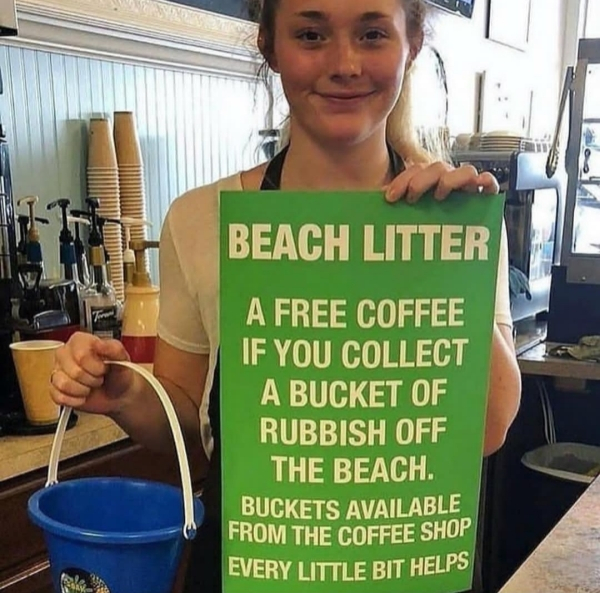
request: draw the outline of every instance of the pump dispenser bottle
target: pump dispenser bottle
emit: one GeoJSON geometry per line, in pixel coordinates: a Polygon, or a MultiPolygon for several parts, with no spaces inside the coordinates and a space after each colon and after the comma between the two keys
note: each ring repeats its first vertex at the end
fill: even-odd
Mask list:
{"type": "Polygon", "coordinates": [[[85,287],[90,286],[91,278],[90,268],[86,252],[86,248],[81,237],[80,225],[83,224],[89,227],[91,227],[90,211],[74,209],[76,210],[71,210],[71,217],[72,221],[75,225],[75,236],[74,243],[77,261],[77,265],[80,278],[85,287]]]}
{"type": "Polygon", "coordinates": [[[67,211],[71,201],[67,199],[59,199],[47,205],[47,209],[51,210],[58,207],[60,211],[61,230],[59,236],[59,246],[60,244],[59,258],[62,270],[62,277],[64,281],[71,282],[75,285],[78,309],[78,315],[77,319],[73,319],[80,327],[85,327],[85,313],[82,296],[84,288],[79,276],[74,240],[73,236],[69,228],[69,218],[67,211]]]}
{"type": "Polygon", "coordinates": [[[86,251],[84,244],[81,237],[80,225],[89,226],[91,224],[89,220],[85,218],[71,215],[67,217],[68,224],[73,224],[75,232],[74,242],[74,246],[78,276],[84,288],[90,284],[90,275],[86,251]]]}
{"type": "Polygon", "coordinates": [[[145,251],[149,248],[159,248],[159,242],[139,240],[130,242],[130,247],[135,255],[135,269],[132,279],[132,283],[126,286],[126,293],[121,340],[129,354],[132,361],[142,365],[152,372],[155,352],[159,306],[159,288],[152,285],[150,276],[145,267],[145,251]]]}
{"type": "Polygon", "coordinates": [[[82,285],[79,275],[77,265],[76,254],[74,242],[74,238],[68,226],[68,217],[67,210],[70,204],[70,200],[66,199],[59,199],[47,205],[47,209],[51,210],[57,207],[60,209],[60,218],[62,225],[59,237],[60,252],[59,257],[62,269],[62,278],[69,280],[74,280],[81,289],[82,285]]]}
{"type": "Polygon", "coordinates": [[[29,210],[29,226],[24,247],[24,258],[26,263],[40,268],[40,276],[44,277],[44,268],[42,251],[42,247],[40,241],[40,234],[36,222],[42,222],[49,223],[44,219],[40,219],[35,216],[35,207],[39,200],[38,196],[26,196],[17,201],[18,207],[25,203],[29,210]]]}
{"type": "Polygon", "coordinates": [[[119,305],[115,291],[108,280],[107,270],[104,247],[99,229],[97,210],[99,206],[98,200],[89,197],[86,201],[90,209],[91,227],[89,237],[89,243],[91,274],[91,283],[84,291],[83,298],[84,303],[86,327],[87,331],[99,337],[104,338],[118,339],[120,336],[119,305]]]}
{"type": "Polygon", "coordinates": [[[18,206],[26,204],[29,211],[28,216],[18,214],[18,219],[21,235],[18,247],[17,270],[21,294],[13,303],[13,318],[18,319],[32,319],[38,314],[42,312],[45,306],[40,289],[44,273],[44,265],[39,230],[36,222],[48,224],[48,220],[36,217],[35,212],[35,207],[40,198],[36,196],[26,196],[17,201],[18,206]]]}
{"type": "Polygon", "coordinates": [[[27,262],[27,238],[29,222],[29,218],[27,215],[19,214],[17,217],[17,221],[19,229],[19,241],[17,245],[17,260],[19,265],[26,264],[27,262]]]}
{"type": "Polygon", "coordinates": [[[135,254],[131,246],[131,227],[138,226],[143,226],[150,227],[153,225],[149,221],[128,217],[121,217],[120,221],[123,229],[124,235],[123,265],[125,286],[133,284],[133,276],[136,270],[136,265],[135,254]]]}
{"type": "MultiPolygon", "coordinates": [[[[18,214],[15,218],[19,228],[19,241],[17,245],[17,260],[18,264],[27,264],[28,250],[28,240],[30,220],[30,215],[18,214]]],[[[36,216],[35,221],[41,224],[48,225],[49,223],[48,219],[36,216]]]]}

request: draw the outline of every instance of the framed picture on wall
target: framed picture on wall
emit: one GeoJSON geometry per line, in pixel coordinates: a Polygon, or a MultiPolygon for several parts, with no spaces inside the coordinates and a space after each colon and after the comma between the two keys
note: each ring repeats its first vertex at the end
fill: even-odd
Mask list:
{"type": "Polygon", "coordinates": [[[489,39],[520,50],[525,50],[528,44],[529,36],[531,9],[531,0],[489,0],[488,23],[488,37],[489,39]]]}

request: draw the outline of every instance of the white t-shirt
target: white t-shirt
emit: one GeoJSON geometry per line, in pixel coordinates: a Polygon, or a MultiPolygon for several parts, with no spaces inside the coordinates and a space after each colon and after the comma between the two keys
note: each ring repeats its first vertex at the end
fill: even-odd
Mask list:
{"type": "MultiPolygon", "coordinates": [[[[243,189],[240,173],[209,185],[191,190],[174,201],[169,210],[162,229],[160,245],[160,311],[158,325],[158,334],[161,339],[174,347],[187,352],[209,355],[209,369],[200,413],[201,421],[202,441],[208,456],[212,453],[212,436],[208,415],[208,408],[219,341],[219,197],[221,191],[239,191],[243,189]]],[[[503,227],[498,275],[495,314],[496,323],[512,327],[509,294],[507,234],[503,227]]]]}

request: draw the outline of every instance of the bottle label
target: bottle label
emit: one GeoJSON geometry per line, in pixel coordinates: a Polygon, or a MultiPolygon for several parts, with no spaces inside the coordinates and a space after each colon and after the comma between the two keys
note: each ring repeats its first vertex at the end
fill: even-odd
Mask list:
{"type": "Polygon", "coordinates": [[[105,306],[103,307],[90,307],[89,314],[89,320],[91,328],[91,333],[101,338],[120,339],[120,331],[117,306],[105,306]]]}

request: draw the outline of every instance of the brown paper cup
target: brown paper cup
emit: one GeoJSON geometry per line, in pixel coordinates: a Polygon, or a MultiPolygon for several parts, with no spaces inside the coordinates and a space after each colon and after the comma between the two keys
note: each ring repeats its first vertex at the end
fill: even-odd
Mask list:
{"type": "Polygon", "coordinates": [[[110,121],[107,119],[91,119],[90,124],[89,133],[88,168],[94,168],[96,167],[117,169],[117,158],[110,121]]]}
{"type": "Polygon", "coordinates": [[[52,401],[49,390],[51,374],[55,364],[55,352],[64,343],[59,341],[39,340],[33,341],[16,342],[10,345],[20,388],[27,420],[33,425],[45,425],[54,423],[59,419],[60,408],[52,401]]]}
{"type": "Polygon", "coordinates": [[[126,165],[142,166],[142,155],[136,125],[134,114],[131,112],[114,112],[114,139],[119,166],[126,165]]]}

